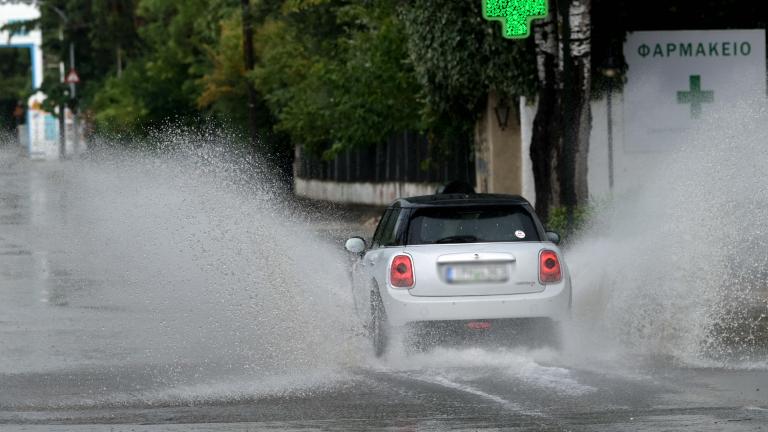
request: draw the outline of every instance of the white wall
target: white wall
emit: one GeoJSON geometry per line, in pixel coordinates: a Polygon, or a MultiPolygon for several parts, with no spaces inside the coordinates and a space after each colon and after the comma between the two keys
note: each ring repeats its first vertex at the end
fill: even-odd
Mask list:
{"type": "MultiPolygon", "coordinates": [[[[613,137],[614,182],[613,193],[621,195],[631,193],[641,186],[647,177],[653,175],[656,168],[670,153],[662,151],[634,151],[626,146],[625,131],[624,125],[626,120],[623,93],[617,92],[612,96],[613,137]]],[[[592,128],[590,138],[588,185],[591,198],[599,200],[609,197],[611,193],[609,186],[608,139],[608,117],[606,98],[592,102],[592,128]]]]}
{"type": "MultiPolygon", "coordinates": [[[[630,193],[643,184],[645,178],[653,174],[654,170],[668,153],[656,151],[641,152],[628,150],[625,145],[624,130],[624,104],[623,95],[619,92],[614,92],[612,98],[614,181],[613,194],[623,194],[630,193]]],[[[588,186],[591,199],[602,200],[611,196],[609,185],[608,140],[608,117],[606,97],[591,103],[592,119],[588,165],[588,186]]],[[[535,202],[535,190],[530,158],[530,145],[532,134],[532,126],[536,110],[535,104],[528,105],[525,100],[521,100],[521,118],[523,147],[524,169],[523,195],[531,202],[535,202]]]]}
{"type": "Polygon", "coordinates": [[[402,197],[426,195],[433,194],[439,184],[427,183],[387,182],[383,183],[361,182],[339,182],[304,179],[294,176],[294,186],[296,195],[309,198],[327,201],[371,205],[389,205],[397,198],[402,197]]]}
{"type": "Polygon", "coordinates": [[[530,148],[532,136],[532,126],[536,111],[536,103],[530,103],[524,97],[520,99],[521,143],[522,147],[521,152],[522,161],[521,165],[522,169],[522,196],[535,205],[535,191],[534,178],[532,168],[532,162],[530,158],[530,148]]]}

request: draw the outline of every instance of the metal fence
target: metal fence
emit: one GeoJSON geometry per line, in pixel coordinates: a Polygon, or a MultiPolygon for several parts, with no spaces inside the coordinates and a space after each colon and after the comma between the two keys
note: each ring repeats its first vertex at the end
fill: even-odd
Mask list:
{"type": "Polygon", "coordinates": [[[445,183],[455,180],[460,180],[475,184],[474,156],[471,141],[456,142],[449,145],[432,146],[425,136],[415,133],[407,132],[394,135],[385,142],[377,145],[344,152],[331,160],[324,160],[300,150],[297,155],[297,176],[301,178],[345,182],[387,182],[391,181],[445,183]]]}

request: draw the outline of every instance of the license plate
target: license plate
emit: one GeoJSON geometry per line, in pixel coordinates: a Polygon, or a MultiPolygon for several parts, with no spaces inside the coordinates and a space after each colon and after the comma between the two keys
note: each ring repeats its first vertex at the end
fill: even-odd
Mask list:
{"type": "Polygon", "coordinates": [[[469,265],[453,265],[445,266],[445,280],[450,283],[496,282],[503,282],[508,279],[507,266],[504,264],[473,264],[469,265]]]}

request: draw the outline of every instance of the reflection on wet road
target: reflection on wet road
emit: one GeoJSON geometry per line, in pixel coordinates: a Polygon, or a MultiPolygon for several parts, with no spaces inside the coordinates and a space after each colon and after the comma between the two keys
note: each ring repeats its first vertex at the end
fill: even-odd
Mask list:
{"type": "Polygon", "coordinates": [[[344,258],[337,245],[319,233],[320,224],[288,206],[264,203],[278,198],[213,187],[189,166],[148,165],[121,160],[97,166],[91,162],[37,163],[20,158],[8,148],[0,150],[0,431],[158,431],[208,431],[378,429],[401,431],[459,429],[632,431],[647,430],[768,430],[768,364],[757,362],[739,369],[683,367],[668,359],[627,352],[585,351],[572,339],[561,354],[548,349],[502,348],[439,348],[431,352],[407,355],[397,351],[381,361],[372,358],[346,299],[344,258]]]}

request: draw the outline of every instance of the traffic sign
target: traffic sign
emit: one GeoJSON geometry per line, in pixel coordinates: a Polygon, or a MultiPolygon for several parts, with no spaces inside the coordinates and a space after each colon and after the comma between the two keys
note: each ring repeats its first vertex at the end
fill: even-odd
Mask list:
{"type": "Polygon", "coordinates": [[[69,84],[77,84],[81,81],[80,80],[79,76],[74,68],[73,67],[68,73],[65,78],[65,82],[69,84]]]}

